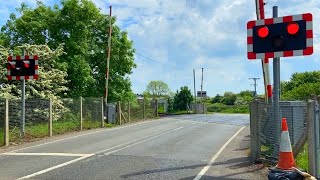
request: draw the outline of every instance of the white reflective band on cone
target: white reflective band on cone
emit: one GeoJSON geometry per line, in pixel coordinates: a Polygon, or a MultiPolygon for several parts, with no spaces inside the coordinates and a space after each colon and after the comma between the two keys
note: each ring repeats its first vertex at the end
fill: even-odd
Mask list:
{"type": "Polygon", "coordinates": [[[281,133],[280,148],[280,152],[292,152],[291,144],[290,140],[289,133],[288,131],[284,131],[281,133]]]}

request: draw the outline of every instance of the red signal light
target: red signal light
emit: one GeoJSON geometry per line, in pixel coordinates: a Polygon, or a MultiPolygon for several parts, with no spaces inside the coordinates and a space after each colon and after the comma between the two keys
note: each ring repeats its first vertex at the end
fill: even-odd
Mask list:
{"type": "Polygon", "coordinates": [[[293,24],[289,24],[287,27],[287,31],[290,35],[294,35],[298,33],[299,29],[299,25],[295,23],[291,23],[293,24]]]}
{"type": "Polygon", "coordinates": [[[269,34],[269,29],[265,26],[258,29],[258,36],[261,38],[266,38],[269,34]]]}

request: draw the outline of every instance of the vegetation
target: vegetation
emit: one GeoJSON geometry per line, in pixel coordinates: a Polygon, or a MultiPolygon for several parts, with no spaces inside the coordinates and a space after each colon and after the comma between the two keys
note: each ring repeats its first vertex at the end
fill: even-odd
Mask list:
{"type": "Polygon", "coordinates": [[[146,92],[144,93],[145,95],[155,97],[159,97],[168,96],[170,92],[170,90],[168,86],[165,82],[161,81],[150,81],[148,85],[147,84],[146,92]]]}
{"type": "Polygon", "coordinates": [[[173,104],[173,110],[179,111],[183,110],[187,110],[188,105],[190,104],[193,99],[193,97],[191,91],[187,86],[184,86],[180,88],[180,92],[178,89],[174,97],[173,104]]]}
{"type": "MultiPolygon", "coordinates": [[[[18,10],[18,15],[12,14],[6,24],[1,28],[0,37],[0,45],[6,48],[4,56],[8,54],[7,49],[20,49],[24,44],[41,45],[45,45],[40,49],[45,50],[47,47],[61,51],[54,53],[54,57],[50,58],[51,61],[45,61],[42,53],[38,54],[40,57],[40,63],[47,62],[48,68],[40,64],[40,79],[44,78],[46,71],[53,81],[56,77],[50,75],[58,71],[63,84],[67,88],[61,88],[57,95],[65,97],[101,97],[104,92],[106,58],[107,40],[106,29],[109,17],[101,12],[91,0],[61,0],[61,5],[56,5],[52,7],[44,5],[41,1],[37,1],[37,5],[34,9],[29,7],[23,2],[18,10]],[[47,71],[52,68],[52,73],[47,71]]],[[[117,19],[113,18],[112,23],[112,48],[110,66],[109,97],[110,101],[127,100],[132,100],[134,96],[131,90],[131,83],[128,75],[132,73],[132,69],[135,68],[133,42],[128,39],[127,33],[114,24],[117,19]]],[[[55,85],[61,81],[56,80],[50,85],[51,89],[55,89],[55,85]]],[[[41,86],[37,80],[34,86],[41,86]]],[[[28,51],[30,55],[38,52],[28,51]]],[[[10,85],[15,82],[4,82],[10,85]]],[[[15,54],[20,54],[21,50],[15,52],[15,54]]],[[[4,79],[3,72],[0,79],[4,79]]],[[[13,91],[16,89],[8,90],[7,91],[13,91]]]]}
{"type": "Polygon", "coordinates": [[[241,91],[241,92],[237,94],[230,92],[225,92],[223,96],[222,96],[218,94],[214,97],[207,104],[209,113],[210,112],[230,113],[249,113],[249,105],[250,103],[253,99],[253,94],[252,92],[247,90],[248,91],[241,91]]]}
{"type": "Polygon", "coordinates": [[[298,167],[302,169],[307,171],[309,170],[308,161],[308,146],[309,145],[305,144],[302,150],[298,155],[296,158],[296,163],[298,167]]]}

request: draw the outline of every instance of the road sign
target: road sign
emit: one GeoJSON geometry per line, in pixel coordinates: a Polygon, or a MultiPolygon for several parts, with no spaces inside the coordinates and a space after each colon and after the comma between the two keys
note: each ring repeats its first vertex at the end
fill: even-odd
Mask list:
{"type": "Polygon", "coordinates": [[[300,56],[311,55],[313,52],[313,27],[312,14],[309,13],[297,15],[280,17],[250,21],[247,24],[247,53],[248,59],[253,59],[274,58],[281,57],[300,56]]]}
{"type": "Polygon", "coordinates": [[[207,92],[206,91],[202,91],[202,93],[201,93],[201,91],[197,91],[197,97],[207,97],[207,92]],[[201,95],[202,94],[202,95],[201,95]]]}
{"type": "Polygon", "coordinates": [[[8,57],[7,70],[8,70],[7,75],[8,80],[14,80],[33,79],[38,79],[38,56],[34,55],[36,56],[10,56],[8,57]]]}

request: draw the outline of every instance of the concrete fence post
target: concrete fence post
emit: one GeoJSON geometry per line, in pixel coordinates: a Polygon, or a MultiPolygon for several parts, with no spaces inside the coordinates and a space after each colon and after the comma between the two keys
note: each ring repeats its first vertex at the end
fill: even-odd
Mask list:
{"type": "Polygon", "coordinates": [[[117,106],[118,120],[119,125],[123,124],[122,123],[121,112],[121,105],[120,101],[118,101],[117,106]]]}
{"type": "Polygon", "coordinates": [[[83,130],[83,99],[84,98],[80,97],[80,130],[83,130]]]}
{"type": "Polygon", "coordinates": [[[307,120],[308,144],[308,159],[309,173],[314,176],[317,177],[317,163],[316,165],[317,158],[316,140],[316,131],[318,130],[315,125],[317,118],[318,120],[317,116],[320,115],[316,113],[317,109],[317,102],[313,100],[312,100],[308,102],[307,109],[307,120]]]}
{"type": "Polygon", "coordinates": [[[4,120],[4,146],[9,146],[9,103],[8,99],[5,99],[5,104],[4,109],[5,107],[4,120]]]}
{"type": "MultiPolygon", "coordinates": [[[[101,99],[101,126],[103,129],[105,121],[104,118],[104,100],[102,96],[101,99]]],[[[106,106],[105,108],[107,108],[106,106]]]]}
{"type": "Polygon", "coordinates": [[[128,121],[130,124],[131,118],[131,111],[130,100],[128,103],[128,121]]]}
{"type": "Polygon", "coordinates": [[[53,136],[53,131],[52,127],[53,128],[52,124],[53,118],[53,111],[52,100],[50,97],[49,102],[49,115],[48,130],[48,136],[51,137],[53,136]]]}
{"type": "Polygon", "coordinates": [[[254,100],[250,105],[250,132],[251,142],[250,146],[251,150],[251,156],[254,161],[259,161],[260,159],[261,150],[260,143],[260,137],[259,120],[259,116],[258,118],[259,112],[259,100],[254,100]]]}

